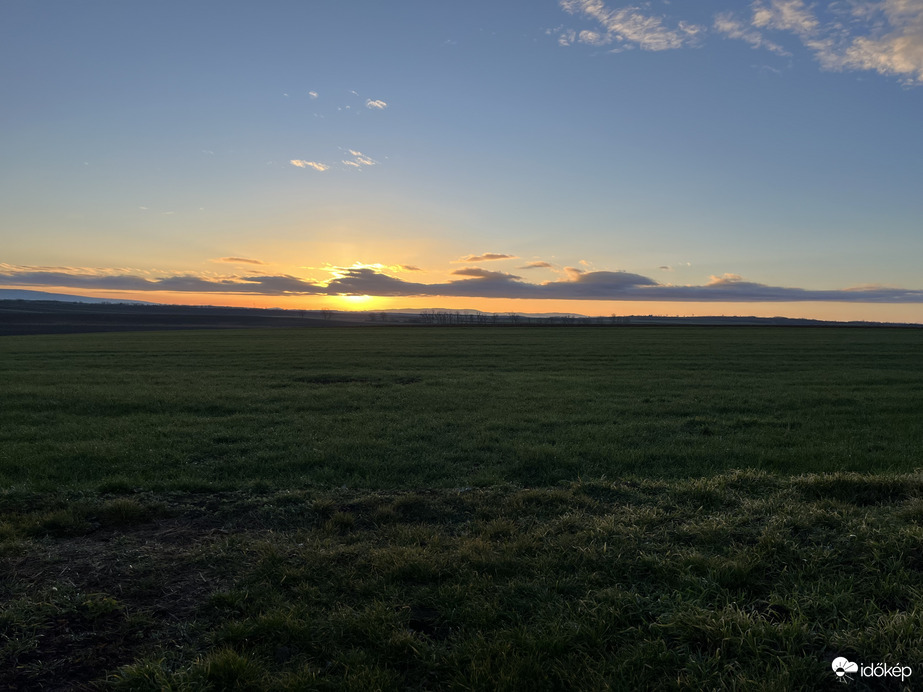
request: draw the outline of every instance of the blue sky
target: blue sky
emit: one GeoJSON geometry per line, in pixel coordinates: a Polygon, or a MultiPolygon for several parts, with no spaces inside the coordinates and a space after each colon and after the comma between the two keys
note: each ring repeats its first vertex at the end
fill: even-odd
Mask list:
{"type": "Polygon", "coordinates": [[[169,302],[351,308],[435,307],[609,313],[802,315],[833,318],[923,321],[923,193],[923,0],[804,2],[797,0],[626,3],[585,0],[510,2],[339,2],[5,2],[0,12],[3,104],[0,108],[0,285],[169,302]]]}

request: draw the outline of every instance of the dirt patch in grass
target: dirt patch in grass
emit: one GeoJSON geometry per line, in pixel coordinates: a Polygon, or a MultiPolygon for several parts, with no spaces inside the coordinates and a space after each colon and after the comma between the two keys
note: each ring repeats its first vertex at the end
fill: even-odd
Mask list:
{"type": "Polygon", "coordinates": [[[6,607],[0,616],[4,631],[0,654],[0,689],[80,689],[105,680],[108,673],[173,643],[182,646],[198,609],[209,594],[226,586],[233,575],[233,564],[220,559],[228,534],[212,517],[168,517],[120,528],[102,528],[77,537],[50,537],[6,543],[6,555],[0,558],[0,569],[4,576],[0,591],[6,607]]]}

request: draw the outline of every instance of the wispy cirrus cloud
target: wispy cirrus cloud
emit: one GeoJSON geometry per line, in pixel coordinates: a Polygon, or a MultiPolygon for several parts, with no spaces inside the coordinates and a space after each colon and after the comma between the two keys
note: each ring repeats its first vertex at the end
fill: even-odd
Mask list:
{"type": "Polygon", "coordinates": [[[382,100],[378,99],[374,100],[370,99],[367,99],[365,104],[367,108],[374,110],[383,110],[388,107],[388,103],[382,100]]]}
{"type": "MultiPolygon", "coordinates": [[[[379,162],[363,153],[357,150],[351,149],[347,149],[350,158],[342,159],[340,163],[348,169],[360,169],[377,165],[379,162]]],[[[301,168],[309,168],[320,172],[324,172],[330,170],[331,166],[325,163],[298,159],[292,159],[289,164],[301,168]]]]}
{"type": "Polygon", "coordinates": [[[811,52],[823,69],[870,71],[897,78],[906,85],[923,85],[923,0],[830,0],[807,3],[803,0],[756,0],[745,7],[727,0],[727,9],[715,13],[710,27],[689,22],[677,16],[669,17],[650,14],[649,5],[611,6],[602,0],[560,0],[560,7],[570,15],[592,21],[592,28],[584,29],[566,27],[555,30],[560,44],[566,46],[577,44],[608,48],[613,52],[635,47],[645,50],[668,50],[700,45],[708,34],[745,42],[755,48],[764,49],[782,56],[790,56],[798,43],[811,52]]]}
{"type": "Polygon", "coordinates": [[[866,36],[855,37],[842,54],[842,67],[877,71],[882,74],[900,76],[908,84],[923,84],[923,3],[918,0],[886,0],[882,3],[861,3],[853,10],[860,16],[870,16],[878,28],[866,36]]]}
{"type": "Polygon", "coordinates": [[[131,273],[114,273],[110,270],[47,271],[3,265],[0,269],[0,285],[122,291],[245,294],[276,296],[368,295],[398,297],[439,296],[448,297],[639,301],[756,303],[770,302],[923,303],[923,290],[880,286],[862,286],[824,290],[772,286],[747,280],[736,274],[713,275],[705,285],[685,285],[665,284],[641,275],[622,271],[592,271],[569,267],[561,279],[539,283],[526,282],[516,275],[473,267],[460,268],[452,273],[461,279],[431,284],[407,281],[385,273],[383,265],[360,265],[344,268],[328,268],[332,278],[325,283],[288,275],[213,276],[180,274],[152,277],[131,273]]]}
{"type": "Polygon", "coordinates": [[[311,168],[317,171],[322,172],[327,171],[330,167],[327,165],[319,162],[294,159],[289,162],[294,166],[301,168],[311,168]]]}
{"type": "Polygon", "coordinates": [[[752,26],[791,32],[803,37],[808,37],[816,33],[820,27],[820,23],[811,10],[804,4],[803,0],[770,0],[767,5],[758,0],[752,4],[753,17],[752,26]]]}
{"type": "Polygon", "coordinates": [[[593,20],[594,28],[577,31],[573,29],[564,30],[559,33],[559,43],[567,46],[576,42],[599,47],[604,46],[614,46],[616,50],[637,47],[643,50],[660,51],[680,48],[693,42],[703,27],[681,20],[674,29],[667,27],[662,18],[643,13],[639,7],[632,6],[611,10],[602,0],[561,0],[560,5],[567,13],[593,20]]]}
{"type": "Polygon", "coordinates": [[[347,166],[353,168],[360,169],[364,167],[369,167],[377,165],[377,161],[359,151],[351,149],[347,149],[348,152],[353,158],[342,160],[342,163],[347,166]]]}
{"type": "Polygon", "coordinates": [[[495,253],[485,253],[480,255],[470,255],[462,257],[454,261],[457,263],[464,262],[473,262],[490,261],[510,259],[514,259],[518,258],[514,255],[495,253]]]}
{"type": "Polygon", "coordinates": [[[783,47],[767,39],[758,31],[751,26],[739,20],[730,12],[724,12],[715,16],[713,27],[715,31],[732,39],[741,40],[749,44],[754,48],[763,48],[780,55],[791,55],[783,47]]]}
{"type": "Polygon", "coordinates": [[[815,56],[823,68],[834,70],[864,70],[897,77],[906,85],[923,85],[923,0],[855,0],[851,3],[831,2],[826,3],[826,17],[822,19],[815,14],[815,5],[808,6],[801,0],[761,0],[754,3],[751,23],[755,27],[794,34],[815,56]]]}

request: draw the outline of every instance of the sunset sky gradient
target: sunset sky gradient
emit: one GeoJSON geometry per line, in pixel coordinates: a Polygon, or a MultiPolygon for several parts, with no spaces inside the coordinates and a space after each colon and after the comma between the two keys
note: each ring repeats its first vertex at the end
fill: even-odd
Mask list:
{"type": "Polygon", "coordinates": [[[923,322],[923,0],[717,1],[515,0],[492,2],[329,0],[263,2],[75,2],[10,0],[0,8],[0,152],[0,286],[173,303],[346,309],[433,308],[596,314],[729,314],[923,322]]]}

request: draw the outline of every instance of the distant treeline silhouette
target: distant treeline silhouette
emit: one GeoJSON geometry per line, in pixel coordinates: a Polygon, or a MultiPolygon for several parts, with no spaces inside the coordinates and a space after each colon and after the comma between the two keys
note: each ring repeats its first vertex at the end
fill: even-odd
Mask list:
{"type": "MultiPolygon", "coordinates": [[[[484,325],[535,324],[580,325],[603,324],[616,324],[625,325],[630,324],[630,318],[626,316],[584,316],[564,315],[534,316],[511,313],[506,314],[468,313],[456,311],[425,311],[419,314],[419,321],[426,324],[445,325],[484,325]]],[[[377,319],[381,321],[388,321],[388,313],[380,313],[377,319]]],[[[370,320],[376,321],[375,313],[371,313],[370,320]]]]}

